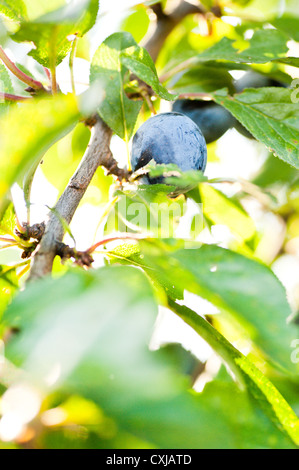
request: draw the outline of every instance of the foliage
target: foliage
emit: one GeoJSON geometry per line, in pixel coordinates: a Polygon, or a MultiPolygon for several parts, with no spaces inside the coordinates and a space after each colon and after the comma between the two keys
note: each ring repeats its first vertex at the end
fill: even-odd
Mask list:
{"type": "Polygon", "coordinates": [[[154,27],[151,7],[159,2],[139,2],[122,12],[118,29],[96,43],[107,17],[98,0],[39,2],[35,0],[0,0],[0,60],[0,347],[4,346],[6,359],[0,362],[0,448],[168,448],[293,449],[299,447],[299,284],[295,274],[299,272],[299,117],[298,78],[299,58],[289,52],[289,46],[298,51],[298,12],[291,1],[286,1],[284,12],[271,0],[265,6],[256,1],[201,1],[206,13],[183,17],[163,40],[156,64],[152,59],[146,36],[154,27]],[[115,166],[97,169],[70,226],[62,219],[71,259],[55,257],[52,276],[26,282],[43,234],[38,232],[47,212],[55,215],[55,197],[63,192],[87,150],[94,120],[101,118],[113,133],[111,148],[119,167],[126,166],[132,136],[138,127],[153,114],[172,109],[170,103],[178,99],[210,100],[226,108],[253,137],[250,141],[231,129],[219,141],[209,144],[206,175],[198,171],[183,172],[173,165],[149,165],[128,176],[115,178],[115,166]],[[287,85],[252,88],[236,93],[235,78],[251,69],[287,85]],[[166,313],[179,322],[173,337],[155,343],[166,313]],[[15,68],[9,50],[19,51],[20,43],[32,46],[26,58],[16,52],[19,63],[15,68]],[[79,93],[83,63],[91,70],[84,92],[79,93]],[[236,28],[225,22],[226,6],[238,20],[236,28]],[[237,172],[241,162],[255,164],[255,172],[237,172]],[[147,173],[153,178],[163,175],[165,184],[148,184],[147,173]],[[204,345],[200,353],[185,339],[195,334],[197,345],[204,345]],[[226,140],[233,156],[230,165],[223,151],[226,140]],[[68,90],[58,81],[64,67],[68,90]],[[83,255],[93,256],[88,267],[82,260],[83,255]],[[210,371],[213,361],[219,369],[210,371]]]}

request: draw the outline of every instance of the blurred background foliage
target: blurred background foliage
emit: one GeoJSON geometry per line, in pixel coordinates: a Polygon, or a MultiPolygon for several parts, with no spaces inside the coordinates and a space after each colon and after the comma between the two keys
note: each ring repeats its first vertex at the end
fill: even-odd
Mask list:
{"type": "MultiPolygon", "coordinates": [[[[164,16],[172,13],[180,2],[104,1],[82,1],[75,2],[30,0],[0,1],[0,44],[23,72],[49,87],[49,79],[43,66],[52,63],[51,42],[57,31],[56,72],[61,94],[52,98],[40,97],[25,105],[0,100],[0,187],[2,214],[0,225],[0,311],[1,315],[0,386],[0,448],[296,448],[299,444],[299,312],[299,181],[298,172],[299,104],[290,100],[292,88],[249,90],[231,100],[227,93],[234,95],[236,81],[250,69],[289,85],[299,76],[299,13],[297,0],[206,0],[191,2],[204,10],[204,14],[193,13],[181,18],[161,43],[154,70],[139,56],[140,63],[147,67],[141,78],[155,91],[149,100],[130,100],[120,85],[127,104],[124,120],[109,111],[114,133],[110,147],[121,168],[127,165],[132,133],[154,112],[170,111],[174,94],[203,93],[225,106],[246,128],[247,138],[232,127],[218,140],[208,144],[208,162],[204,180],[193,174],[180,177],[195,187],[186,194],[170,199],[171,185],[121,185],[99,167],[65,236],[65,242],[82,251],[105,236],[113,236],[116,228],[139,236],[151,230],[147,223],[136,226],[134,203],[144,204],[148,222],[154,204],[163,203],[166,213],[174,202],[185,211],[181,219],[172,214],[172,232],[165,234],[161,220],[153,234],[159,238],[138,243],[130,241],[100,246],[94,254],[94,268],[86,271],[56,258],[52,277],[25,286],[31,261],[21,257],[30,242],[19,244],[14,229],[30,218],[30,224],[41,222],[62,193],[88,146],[91,130],[82,122],[84,95],[100,65],[105,85],[111,59],[118,59],[128,91],[132,85],[127,69],[136,73],[128,47],[146,46],[154,34],[161,6],[164,16]],[[120,36],[126,45],[118,54],[106,38],[116,32],[130,34],[120,36]],[[75,99],[69,63],[74,33],[78,33],[73,69],[76,94],[83,99],[75,99]],[[265,117],[265,121],[255,121],[256,109],[265,117]],[[107,63],[99,52],[104,48],[107,54],[107,63]],[[243,56],[249,45],[252,58],[243,56]],[[193,250],[187,250],[184,239],[188,239],[193,250]],[[181,303],[193,310],[180,310],[181,303]],[[157,75],[164,87],[157,87],[157,75]],[[257,109],[252,103],[259,95],[257,109]]],[[[26,96],[24,85],[0,62],[1,92],[26,96]]],[[[107,101],[98,108],[102,119],[107,120],[107,101]]],[[[117,75],[108,92],[117,96],[117,75]]]]}

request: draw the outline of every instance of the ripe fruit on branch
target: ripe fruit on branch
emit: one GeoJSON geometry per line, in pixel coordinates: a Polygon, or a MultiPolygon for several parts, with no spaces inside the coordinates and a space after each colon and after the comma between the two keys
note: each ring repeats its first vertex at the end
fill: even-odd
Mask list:
{"type": "MultiPolygon", "coordinates": [[[[197,170],[204,172],[207,160],[207,152],[206,143],[201,131],[195,123],[189,118],[179,113],[169,112],[159,114],[152,117],[142,124],[136,133],[133,139],[131,157],[131,162],[133,170],[135,171],[143,167],[153,160],[158,164],[176,164],[182,171],[197,170]]],[[[147,178],[147,182],[151,184],[160,183],[164,181],[162,176],[157,178],[147,178]]]]}

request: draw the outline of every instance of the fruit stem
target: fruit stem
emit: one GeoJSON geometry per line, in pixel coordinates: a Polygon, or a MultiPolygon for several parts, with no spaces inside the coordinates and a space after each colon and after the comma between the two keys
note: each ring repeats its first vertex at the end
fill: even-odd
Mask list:
{"type": "Polygon", "coordinates": [[[72,91],[75,96],[76,93],[75,87],[74,70],[74,59],[76,55],[77,43],[77,36],[73,41],[72,43],[72,47],[69,59],[69,63],[71,79],[72,91]]]}
{"type": "Polygon", "coordinates": [[[0,92],[0,103],[1,101],[1,100],[13,102],[17,102],[21,101],[30,100],[33,98],[29,97],[28,97],[16,95],[5,93],[0,92]]]}
{"type": "Polygon", "coordinates": [[[20,70],[9,58],[6,54],[1,46],[0,47],[0,58],[6,66],[15,76],[35,90],[43,90],[44,88],[41,82],[35,80],[20,70]]]}
{"type": "Polygon", "coordinates": [[[50,85],[51,83],[51,74],[48,68],[46,67],[44,67],[44,70],[47,76],[49,83],[50,85]]]}
{"type": "Polygon", "coordinates": [[[0,240],[0,242],[6,242],[14,244],[17,243],[16,239],[7,237],[2,237],[1,235],[0,240]]]}
{"type": "Polygon", "coordinates": [[[89,254],[95,251],[99,246],[104,245],[108,243],[113,241],[130,239],[131,240],[137,240],[135,241],[141,240],[147,238],[149,238],[144,235],[137,234],[131,233],[124,233],[126,234],[121,234],[114,236],[105,238],[93,245],[88,249],[85,252],[89,254]]]}

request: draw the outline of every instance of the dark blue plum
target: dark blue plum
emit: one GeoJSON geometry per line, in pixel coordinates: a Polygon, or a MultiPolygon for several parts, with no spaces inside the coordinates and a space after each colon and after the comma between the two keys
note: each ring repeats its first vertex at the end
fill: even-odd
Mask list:
{"type": "MultiPolygon", "coordinates": [[[[142,124],[134,136],[132,144],[131,160],[132,168],[135,171],[146,165],[152,160],[159,164],[176,164],[182,171],[195,170],[200,170],[204,172],[207,160],[207,151],[205,139],[197,125],[189,118],[179,113],[170,112],[158,114],[152,117],[142,124]]],[[[163,182],[163,177],[149,180],[150,183],[156,183],[163,182]]]]}
{"type": "Polygon", "coordinates": [[[185,100],[177,100],[172,107],[173,111],[184,114],[194,121],[200,129],[205,139],[207,144],[219,139],[234,123],[234,119],[230,112],[223,107],[211,101],[206,101],[183,99],[185,100]]]}

